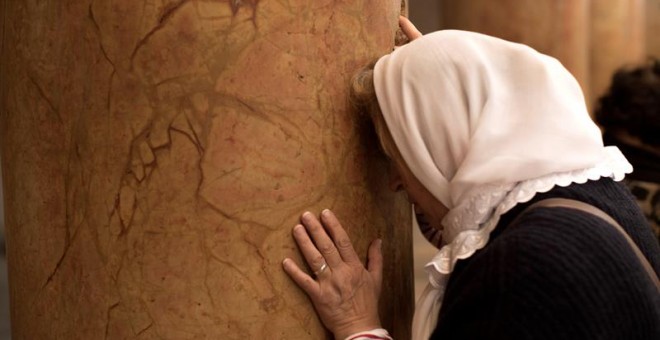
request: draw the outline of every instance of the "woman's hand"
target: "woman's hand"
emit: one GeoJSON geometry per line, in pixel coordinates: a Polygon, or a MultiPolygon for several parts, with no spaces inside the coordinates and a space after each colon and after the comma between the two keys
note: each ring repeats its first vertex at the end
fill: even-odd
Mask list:
{"type": "Polygon", "coordinates": [[[399,16],[399,25],[401,30],[405,35],[409,41],[412,41],[422,36],[422,34],[407,17],[401,16],[399,16]]]}
{"type": "Polygon", "coordinates": [[[322,322],[334,334],[336,339],[342,339],[354,333],[379,328],[378,304],[382,280],[382,267],[381,240],[375,240],[370,246],[368,252],[368,269],[364,267],[355,251],[347,234],[333,213],[326,209],[322,212],[320,221],[310,212],[303,213],[301,223],[293,228],[293,235],[309,267],[314,271],[315,279],[300,269],[294,261],[288,258],[283,260],[283,268],[287,273],[309,296],[322,322]]]}

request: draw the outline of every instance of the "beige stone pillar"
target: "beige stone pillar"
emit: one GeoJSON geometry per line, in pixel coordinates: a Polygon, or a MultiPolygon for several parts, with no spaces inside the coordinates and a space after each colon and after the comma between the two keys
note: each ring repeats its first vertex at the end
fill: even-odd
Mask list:
{"type": "MultiPolygon", "coordinates": [[[[611,82],[612,76],[617,69],[623,66],[634,65],[643,61],[646,56],[645,32],[646,0],[599,0],[591,2],[591,55],[590,66],[591,98],[595,101],[605,93],[611,82]]],[[[647,32],[653,36],[658,36],[653,32],[647,32]]]]}
{"type": "Polygon", "coordinates": [[[660,58],[660,39],[657,34],[660,30],[660,0],[646,0],[645,16],[646,20],[645,38],[646,42],[646,54],[649,56],[653,56],[656,58],[660,58]]]}
{"type": "Polygon", "coordinates": [[[459,29],[479,32],[499,37],[508,40],[526,44],[543,53],[550,55],[559,59],[570,72],[577,78],[585,93],[588,93],[589,81],[588,75],[589,69],[588,47],[589,37],[589,0],[501,0],[497,1],[485,0],[443,0],[441,9],[443,28],[459,29]]]}
{"type": "Polygon", "coordinates": [[[325,334],[307,299],[281,269],[281,260],[288,255],[301,260],[290,233],[301,212],[332,208],[343,221],[362,255],[373,238],[383,237],[386,268],[382,307],[383,322],[399,340],[408,338],[412,307],[412,291],[409,208],[402,196],[387,193],[383,161],[376,156],[346,99],[347,81],[359,65],[392,49],[399,0],[363,1],[206,1],[68,0],[30,1],[8,0],[2,3],[4,21],[1,64],[1,133],[13,339],[318,339],[325,334]]]}

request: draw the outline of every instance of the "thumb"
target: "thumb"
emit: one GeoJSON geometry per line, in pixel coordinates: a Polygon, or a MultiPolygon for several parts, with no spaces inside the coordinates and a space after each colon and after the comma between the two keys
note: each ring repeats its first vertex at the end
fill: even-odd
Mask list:
{"type": "Polygon", "coordinates": [[[382,239],[375,239],[371,244],[368,251],[368,270],[374,280],[376,284],[376,290],[379,296],[380,295],[382,280],[383,263],[382,248],[382,239]]]}

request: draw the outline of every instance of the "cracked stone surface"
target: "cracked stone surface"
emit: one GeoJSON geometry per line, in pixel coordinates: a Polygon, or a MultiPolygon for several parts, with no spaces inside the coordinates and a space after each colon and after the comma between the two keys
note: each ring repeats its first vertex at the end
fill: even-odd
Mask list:
{"type": "Polygon", "coordinates": [[[281,269],[281,260],[288,256],[302,262],[290,233],[302,212],[332,208],[343,221],[362,255],[373,238],[383,237],[386,267],[381,316],[383,323],[399,339],[408,338],[412,306],[410,212],[404,196],[388,193],[386,166],[356,114],[347,109],[347,82],[355,70],[369,60],[392,49],[400,0],[316,1],[203,1],[185,0],[47,1],[29,2],[10,0],[3,2],[0,70],[1,104],[0,118],[13,338],[19,339],[292,339],[323,338],[326,334],[305,296],[281,269]]]}

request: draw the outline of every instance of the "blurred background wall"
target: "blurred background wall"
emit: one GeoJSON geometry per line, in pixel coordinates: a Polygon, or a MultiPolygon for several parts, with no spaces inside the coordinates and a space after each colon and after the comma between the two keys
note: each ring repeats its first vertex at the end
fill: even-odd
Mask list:
{"type": "Polygon", "coordinates": [[[660,57],[660,38],[657,33],[660,29],[660,0],[437,0],[410,0],[410,18],[424,34],[440,29],[459,29],[479,32],[530,45],[541,52],[558,58],[574,75],[582,86],[589,104],[591,108],[598,97],[604,93],[614,71],[620,67],[641,62],[649,56],[660,57]]]}

